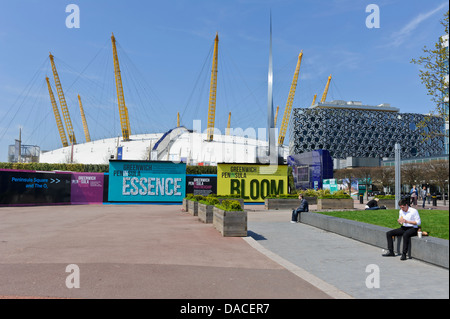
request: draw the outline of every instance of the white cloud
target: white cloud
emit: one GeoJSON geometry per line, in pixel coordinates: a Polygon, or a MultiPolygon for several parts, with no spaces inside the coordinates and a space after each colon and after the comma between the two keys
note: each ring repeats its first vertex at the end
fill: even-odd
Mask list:
{"type": "Polygon", "coordinates": [[[393,41],[389,44],[395,46],[400,46],[406,39],[421,23],[425,21],[444,8],[448,6],[448,2],[444,2],[436,8],[427,12],[420,14],[413,19],[397,32],[393,33],[391,37],[393,41]]]}

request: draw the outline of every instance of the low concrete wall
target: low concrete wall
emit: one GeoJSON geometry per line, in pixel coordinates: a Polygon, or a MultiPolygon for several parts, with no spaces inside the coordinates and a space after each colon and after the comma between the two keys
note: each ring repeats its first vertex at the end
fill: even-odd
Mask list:
{"type": "MultiPolygon", "coordinates": [[[[387,249],[386,232],[390,230],[389,228],[363,223],[311,212],[307,213],[300,213],[300,222],[319,228],[375,246],[387,249]]],[[[449,240],[426,236],[421,238],[415,237],[411,237],[411,257],[449,269],[449,240]]]]}

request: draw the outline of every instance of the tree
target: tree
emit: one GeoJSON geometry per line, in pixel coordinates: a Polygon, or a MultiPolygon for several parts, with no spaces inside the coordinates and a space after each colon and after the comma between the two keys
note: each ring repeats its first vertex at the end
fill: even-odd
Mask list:
{"type": "Polygon", "coordinates": [[[355,175],[353,171],[353,169],[349,169],[347,168],[345,169],[338,169],[334,171],[334,177],[338,179],[341,179],[343,183],[346,182],[347,182],[348,190],[348,194],[352,195],[352,191],[351,187],[352,183],[357,181],[357,177],[355,175]]]}
{"type": "Polygon", "coordinates": [[[444,195],[446,191],[446,185],[448,188],[449,178],[449,162],[444,160],[439,160],[437,161],[432,161],[431,164],[432,168],[431,170],[432,178],[434,179],[434,183],[440,187],[442,192],[444,201],[444,205],[446,205],[445,195],[444,195]]]}
{"type": "Polygon", "coordinates": [[[382,167],[377,167],[373,169],[372,176],[372,183],[376,184],[377,185],[381,185],[382,188],[389,188],[395,184],[395,170],[393,166],[380,166],[382,167]]]}
{"type": "MultiPolygon", "coordinates": [[[[449,57],[448,44],[448,36],[445,40],[442,36],[437,43],[435,43],[434,48],[427,48],[426,46],[423,48],[424,56],[417,59],[412,59],[410,62],[424,67],[419,72],[419,76],[422,82],[425,86],[428,92],[427,94],[431,96],[431,100],[436,105],[435,109],[430,111],[430,115],[424,118],[423,122],[416,124],[420,128],[426,128],[429,121],[434,115],[443,118],[447,123],[449,119],[448,106],[449,97],[448,86],[449,88],[448,77],[449,72],[448,61],[449,57]]],[[[448,136],[448,131],[438,132],[427,132],[426,130],[422,133],[426,139],[438,136],[448,136]]],[[[440,21],[444,29],[443,35],[448,35],[449,19],[449,10],[444,15],[444,19],[440,21]]]]}
{"type": "Polygon", "coordinates": [[[420,189],[420,186],[424,178],[423,164],[419,163],[409,163],[407,164],[403,164],[401,167],[401,181],[403,185],[409,185],[410,188],[414,185],[418,186],[420,189]]]}

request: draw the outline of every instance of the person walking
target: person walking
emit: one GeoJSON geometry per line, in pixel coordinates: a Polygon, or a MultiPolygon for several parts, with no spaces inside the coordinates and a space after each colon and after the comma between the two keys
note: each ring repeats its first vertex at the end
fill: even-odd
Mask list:
{"type": "Polygon", "coordinates": [[[423,189],[421,190],[421,194],[423,202],[422,204],[422,208],[425,208],[425,204],[427,196],[427,192],[428,194],[426,187],[427,186],[423,186],[423,189]]]}
{"type": "Polygon", "coordinates": [[[420,216],[418,212],[415,208],[409,207],[407,199],[403,199],[398,202],[399,206],[400,206],[399,215],[397,222],[402,225],[400,228],[394,229],[387,232],[386,233],[388,249],[388,253],[381,255],[385,257],[395,256],[393,245],[393,236],[402,236],[403,246],[401,257],[400,260],[406,260],[406,254],[408,253],[410,241],[410,237],[417,236],[418,229],[421,224],[420,216]]]}
{"type": "Polygon", "coordinates": [[[418,192],[417,187],[416,189],[416,185],[413,185],[413,186],[410,192],[411,202],[411,207],[412,205],[417,206],[418,192]]]}

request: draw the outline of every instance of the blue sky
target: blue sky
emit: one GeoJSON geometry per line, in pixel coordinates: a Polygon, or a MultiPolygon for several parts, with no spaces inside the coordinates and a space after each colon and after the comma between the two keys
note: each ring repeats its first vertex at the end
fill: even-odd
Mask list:
{"type": "Polygon", "coordinates": [[[224,132],[230,111],[232,127],[249,128],[267,127],[267,81],[269,46],[269,20],[271,11],[273,27],[274,106],[280,105],[277,127],[280,126],[298,56],[303,49],[303,58],[293,107],[306,107],[311,104],[314,94],[322,95],[329,74],[333,76],[327,100],[336,99],[358,101],[371,105],[389,103],[404,113],[426,113],[434,108],[418,76],[419,67],[409,61],[420,56],[424,46],[432,47],[444,30],[439,22],[448,8],[448,2],[439,0],[370,0],[169,0],[165,1],[63,0],[0,0],[0,161],[7,161],[7,146],[14,143],[21,127],[23,144],[39,145],[44,150],[62,147],[49,98],[45,77],[49,77],[56,95],[48,54],[54,55],[78,142],[85,142],[77,97],[80,93],[92,140],[120,135],[110,36],[113,31],[117,41],[132,134],[151,132],[163,132],[176,126],[177,111],[181,113],[181,123],[191,130],[194,120],[202,120],[202,128],[206,128],[212,50],[215,34],[219,33],[219,65],[216,116],[216,126],[224,132]],[[73,2],[80,8],[80,28],[67,28],[65,8],[73,2]],[[380,28],[366,28],[366,6],[374,3],[380,8],[380,28]]]}

